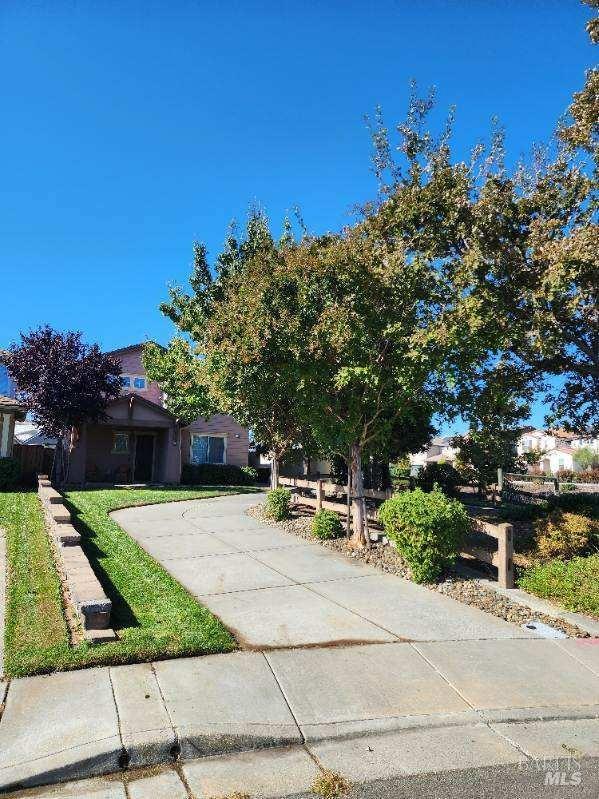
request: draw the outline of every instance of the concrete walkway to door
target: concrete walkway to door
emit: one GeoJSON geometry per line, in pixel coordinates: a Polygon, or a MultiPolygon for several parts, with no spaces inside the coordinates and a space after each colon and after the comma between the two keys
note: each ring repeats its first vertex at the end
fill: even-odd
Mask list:
{"type": "Polygon", "coordinates": [[[402,640],[433,641],[484,639],[533,638],[536,634],[393,575],[388,575],[278,529],[263,524],[243,512],[256,501],[256,495],[238,495],[211,499],[124,509],[112,513],[113,518],[182,584],[230,628],[243,646],[262,649],[344,643],[370,643],[402,640]]]}

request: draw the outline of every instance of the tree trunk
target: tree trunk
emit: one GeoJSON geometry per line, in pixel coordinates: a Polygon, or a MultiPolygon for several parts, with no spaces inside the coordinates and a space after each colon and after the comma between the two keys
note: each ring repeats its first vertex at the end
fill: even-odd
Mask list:
{"type": "Polygon", "coordinates": [[[351,453],[350,462],[351,480],[353,491],[352,509],[353,523],[353,528],[352,543],[358,548],[367,547],[369,543],[366,538],[365,529],[365,519],[366,515],[360,445],[357,442],[351,445],[350,455],[351,453]]]}
{"type": "Polygon", "coordinates": [[[68,435],[68,431],[63,431],[57,439],[52,471],[52,480],[56,486],[63,487],[67,481],[68,477],[69,451],[70,442],[68,435]]]}
{"type": "Polygon", "coordinates": [[[348,457],[347,482],[347,511],[346,528],[346,532],[347,538],[351,537],[351,474],[351,470],[349,467],[349,463],[352,457],[348,457]]]}
{"type": "Polygon", "coordinates": [[[279,484],[279,459],[277,455],[273,454],[271,460],[271,489],[276,489],[279,484]]]}

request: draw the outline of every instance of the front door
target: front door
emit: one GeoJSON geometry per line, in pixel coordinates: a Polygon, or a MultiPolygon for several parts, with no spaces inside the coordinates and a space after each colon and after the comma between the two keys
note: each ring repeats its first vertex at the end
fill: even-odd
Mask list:
{"type": "Polygon", "coordinates": [[[154,445],[154,436],[150,434],[136,434],[136,440],[135,457],[134,482],[139,483],[147,483],[152,481],[153,475],[154,445]]]}

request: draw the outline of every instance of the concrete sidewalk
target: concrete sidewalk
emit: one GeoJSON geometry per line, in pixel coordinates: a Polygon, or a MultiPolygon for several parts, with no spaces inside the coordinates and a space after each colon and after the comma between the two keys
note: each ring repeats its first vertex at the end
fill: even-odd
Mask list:
{"type": "MultiPolygon", "coordinates": [[[[188,787],[198,796],[222,796],[235,791],[266,796],[303,796],[320,768],[336,770],[362,787],[359,796],[426,796],[438,786],[429,773],[440,772],[460,784],[460,797],[477,784],[480,796],[503,796],[490,790],[498,774],[509,775],[514,795],[541,796],[535,758],[599,758],[599,639],[548,640],[402,579],[386,575],[251,519],[242,512],[256,497],[242,496],[130,509],[114,513],[115,518],[236,633],[246,650],[229,654],[78,671],[14,680],[9,684],[0,723],[0,792],[115,773],[122,775],[68,793],[70,788],[43,789],[42,796],[122,797],[126,780],[129,799],[187,796],[188,787]],[[132,769],[171,764],[166,787],[137,785],[132,769]]],[[[588,779],[595,773],[589,760],[588,779]]]]}
{"type": "MultiPolygon", "coordinates": [[[[351,777],[352,739],[383,734],[401,771],[410,757],[415,769],[423,771],[440,758],[448,767],[472,764],[482,757],[486,765],[502,765],[507,753],[535,757],[541,752],[595,756],[599,754],[599,647],[597,639],[555,641],[510,639],[412,644],[402,642],[266,652],[246,652],[58,674],[15,680],[10,685],[0,726],[0,791],[110,773],[121,768],[232,754],[241,751],[307,744],[323,762],[351,777]]],[[[383,742],[367,745],[378,751],[383,742]]]]}
{"type": "Polygon", "coordinates": [[[534,631],[525,630],[441,594],[350,559],[250,517],[243,511],[258,500],[255,495],[236,495],[205,500],[123,509],[111,516],[200,601],[212,610],[235,635],[240,644],[256,649],[309,646],[347,642],[387,642],[401,640],[439,641],[538,637],[534,631]]]}

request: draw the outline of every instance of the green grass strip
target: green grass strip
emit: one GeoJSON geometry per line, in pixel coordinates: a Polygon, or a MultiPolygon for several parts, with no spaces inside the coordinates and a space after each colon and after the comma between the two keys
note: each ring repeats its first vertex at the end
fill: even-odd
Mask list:
{"type": "Polygon", "coordinates": [[[14,677],[100,665],[132,663],[156,659],[231,651],[236,645],[231,635],[216,617],[200,604],[123,530],[108,515],[111,510],[137,505],[220,496],[229,493],[239,493],[245,489],[223,487],[216,489],[121,489],[70,491],[67,497],[75,526],[82,534],[82,547],[113,606],[111,623],[119,635],[119,641],[95,647],[85,642],[70,648],[60,592],[60,586],[36,494],[32,492],[0,492],[0,526],[7,529],[7,560],[9,569],[5,634],[5,673],[14,677]]]}

